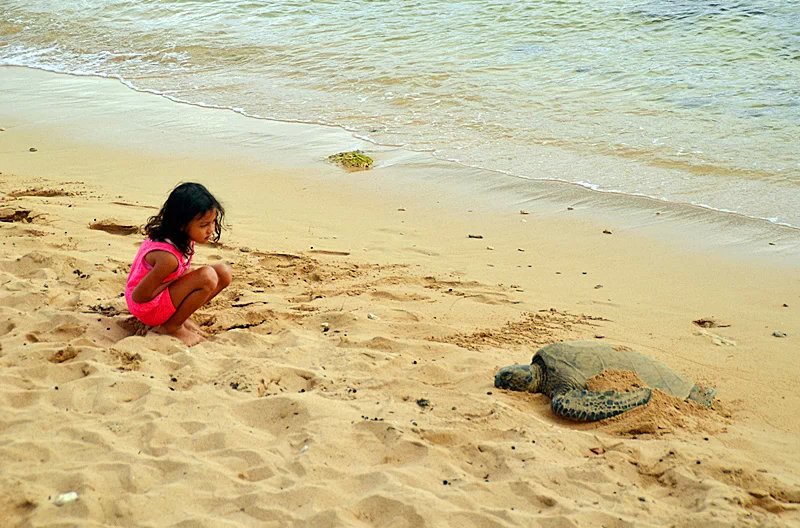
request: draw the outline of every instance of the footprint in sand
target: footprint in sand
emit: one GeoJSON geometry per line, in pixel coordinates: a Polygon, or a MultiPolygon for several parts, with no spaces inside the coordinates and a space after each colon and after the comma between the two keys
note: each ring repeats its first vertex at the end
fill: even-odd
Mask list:
{"type": "Polygon", "coordinates": [[[237,474],[239,478],[251,482],[256,482],[269,479],[275,475],[275,470],[271,467],[267,465],[261,465],[263,466],[251,467],[237,474]]]}
{"type": "Polygon", "coordinates": [[[59,254],[46,252],[33,251],[18,258],[0,261],[0,271],[4,271],[18,278],[25,279],[38,278],[45,279],[56,278],[65,279],[72,276],[76,269],[93,269],[93,264],[87,261],[70,257],[66,258],[59,254]]]}
{"type": "Polygon", "coordinates": [[[9,334],[11,332],[16,328],[16,324],[14,322],[10,321],[4,321],[0,323],[0,336],[9,334]]]}
{"type": "Polygon", "coordinates": [[[14,222],[31,223],[34,217],[30,209],[19,209],[8,207],[2,207],[0,210],[0,222],[5,222],[9,223],[14,222]]]}
{"type": "Polygon", "coordinates": [[[385,464],[404,465],[420,461],[429,455],[430,451],[429,447],[419,440],[406,438],[404,433],[383,421],[376,421],[366,420],[356,424],[355,429],[360,434],[356,439],[361,448],[363,454],[360,463],[370,466],[385,464]]]}
{"type": "Polygon", "coordinates": [[[142,228],[138,225],[126,224],[121,223],[114,219],[103,219],[105,220],[96,221],[88,225],[90,229],[103,231],[111,234],[123,236],[140,233],[142,228]]]}
{"type": "Polygon", "coordinates": [[[303,403],[288,397],[268,397],[246,402],[236,407],[233,412],[233,417],[245,425],[268,432],[277,437],[301,430],[309,423],[310,417],[307,406],[303,403]]]}
{"type": "Polygon", "coordinates": [[[386,496],[378,494],[374,494],[360,501],[352,507],[352,512],[355,517],[359,519],[369,519],[371,525],[376,526],[389,526],[395,524],[398,519],[403,519],[407,526],[425,526],[429,523],[418,513],[416,507],[386,496]]]}

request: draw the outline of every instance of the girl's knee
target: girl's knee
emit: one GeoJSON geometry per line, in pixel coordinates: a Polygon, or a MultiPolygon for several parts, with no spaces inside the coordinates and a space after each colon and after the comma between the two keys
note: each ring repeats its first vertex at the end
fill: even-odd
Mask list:
{"type": "Polygon", "coordinates": [[[207,290],[212,291],[217,287],[219,281],[217,273],[215,269],[209,266],[203,266],[196,271],[198,275],[198,279],[200,283],[200,287],[207,290]]]}
{"type": "Polygon", "coordinates": [[[217,276],[217,287],[221,289],[227,287],[231,283],[232,279],[232,268],[229,264],[221,263],[213,266],[217,276]]]}

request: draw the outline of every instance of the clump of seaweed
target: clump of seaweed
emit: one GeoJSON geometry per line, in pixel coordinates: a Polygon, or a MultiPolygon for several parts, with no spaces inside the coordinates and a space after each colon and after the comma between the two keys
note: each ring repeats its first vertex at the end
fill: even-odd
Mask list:
{"type": "Polygon", "coordinates": [[[371,168],[374,160],[359,150],[352,151],[342,152],[328,156],[328,160],[341,166],[349,170],[366,170],[371,168]]]}

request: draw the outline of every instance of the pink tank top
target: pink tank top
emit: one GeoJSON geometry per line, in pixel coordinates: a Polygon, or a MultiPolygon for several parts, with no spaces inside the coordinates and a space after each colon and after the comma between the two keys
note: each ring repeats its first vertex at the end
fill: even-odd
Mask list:
{"type": "MultiPolygon", "coordinates": [[[[172,244],[168,242],[154,241],[149,239],[145,239],[140,246],[135,256],[127,279],[126,288],[126,296],[129,296],[133,290],[153,267],[145,260],[146,255],[153,251],[165,251],[174,255],[178,261],[178,268],[172,273],[165,278],[162,284],[170,282],[181,276],[189,270],[191,263],[192,255],[185,256],[172,244]]],[[[194,242],[191,242],[191,249],[194,250],[194,242]]]]}

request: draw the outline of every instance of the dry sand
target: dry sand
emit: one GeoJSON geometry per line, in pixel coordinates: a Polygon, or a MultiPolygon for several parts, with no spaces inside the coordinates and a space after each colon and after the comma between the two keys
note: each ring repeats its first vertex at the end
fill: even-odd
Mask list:
{"type": "MultiPolygon", "coordinates": [[[[342,146],[342,134],[263,123],[262,140],[275,152],[282,141],[305,147],[299,164],[287,148],[272,162],[234,150],[243,140],[219,132],[224,125],[253,121],[212,110],[183,107],[104,81],[5,69],[6,90],[0,96],[0,384],[0,516],[3,526],[551,526],[800,526],[800,412],[797,233],[775,228],[771,239],[733,235],[711,222],[671,212],[653,222],[642,211],[544,199],[510,203],[501,185],[484,194],[456,190],[446,169],[412,159],[404,172],[392,164],[405,154],[378,150],[376,170],[347,174],[318,160],[342,146]],[[213,337],[189,350],[170,336],[138,335],[121,298],[127,269],[141,236],[136,232],[176,182],[202,180],[227,205],[231,227],[220,245],[199,248],[196,262],[230,261],[236,271],[233,285],[195,318],[213,337]],[[503,364],[526,361],[540,345],[564,339],[601,339],[635,348],[718,390],[719,400],[707,411],[658,393],[650,405],[597,424],[576,424],[553,417],[545,396],[496,391],[492,374],[503,364]],[[57,507],[58,495],[77,491],[78,499],[57,507]],[[183,117],[211,134],[182,127],[183,117]],[[157,126],[170,107],[170,122],[157,126]]],[[[606,383],[632,382],[614,372],[606,383]]]]}

